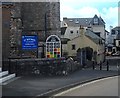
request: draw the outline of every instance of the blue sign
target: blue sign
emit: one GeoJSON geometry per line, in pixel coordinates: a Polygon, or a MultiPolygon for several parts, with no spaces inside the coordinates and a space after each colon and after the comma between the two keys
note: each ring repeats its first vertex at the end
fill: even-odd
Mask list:
{"type": "Polygon", "coordinates": [[[22,38],[22,49],[37,49],[38,47],[38,37],[35,35],[23,35],[22,38]]]}

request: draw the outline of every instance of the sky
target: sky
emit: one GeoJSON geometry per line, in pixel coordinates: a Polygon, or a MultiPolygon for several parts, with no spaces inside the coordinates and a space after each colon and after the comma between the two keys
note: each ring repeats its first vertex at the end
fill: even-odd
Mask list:
{"type": "Polygon", "coordinates": [[[116,27],[117,25],[118,27],[118,12],[119,12],[118,10],[119,0],[60,0],[60,6],[61,22],[63,19],[63,17],[74,18],[90,18],[94,17],[95,14],[97,14],[97,15],[102,17],[106,24],[106,30],[110,31],[110,26],[116,27]]]}

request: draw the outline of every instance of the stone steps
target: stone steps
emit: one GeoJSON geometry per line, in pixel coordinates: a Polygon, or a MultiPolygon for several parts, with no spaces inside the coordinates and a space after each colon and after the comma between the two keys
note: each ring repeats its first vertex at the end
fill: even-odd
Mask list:
{"type": "Polygon", "coordinates": [[[3,85],[1,84],[14,78],[15,78],[15,74],[9,74],[9,72],[7,71],[2,71],[2,68],[0,68],[0,84],[3,85]]]}
{"type": "Polygon", "coordinates": [[[0,71],[0,78],[4,76],[8,75],[8,71],[2,71],[4,72],[0,71]]]}

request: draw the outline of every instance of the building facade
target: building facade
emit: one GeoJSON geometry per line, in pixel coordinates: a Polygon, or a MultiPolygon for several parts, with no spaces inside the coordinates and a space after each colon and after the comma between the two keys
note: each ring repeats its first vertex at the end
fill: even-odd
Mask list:
{"type": "Polygon", "coordinates": [[[70,41],[68,41],[68,49],[67,47],[68,51],[68,56],[70,57],[77,56],[77,55],[79,51],[79,49],[81,49],[79,57],[80,55],[80,59],[81,58],[86,60],[82,60],[85,61],[87,60],[86,55],[90,54],[86,52],[88,47],[91,49],[92,49],[92,51],[91,55],[92,59],[90,59],[98,63],[99,65],[99,63],[104,61],[104,43],[102,43],[102,38],[101,38],[95,34],[91,30],[83,28],[80,28],[79,33],[80,31],[80,36],[76,37],[70,41]]]}
{"type": "Polygon", "coordinates": [[[11,10],[13,7],[12,3],[3,3],[2,6],[2,58],[7,59],[9,57],[10,47],[10,42],[9,44],[10,40],[9,42],[10,36],[10,28],[11,14],[11,10]]]}
{"type": "MultiPolygon", "coordinates": [[[[102,56],[100,58],[104,57],[103,58],[103,59],[105,58],[103,52],[104,54],[103,50],[103,48],[105,52],[105,41],[106,37],[105,24],[104,20],[100,17],[99,18],[96,14],[93,18],[67,18],[65,17],[61,23],[61,37],[65,42],[64,38],[65,39],[69,39],[66,40],[66,44],[62,44],[63,49],[62,49],[64,54],[64,52],[67,54],[70,56],[76,56],[76,50],[69,51],[69,53],[66,53],[67,52],[66,50],[72,49],[68,46],[67,48],[67,41],[68,41],[69,44],[71,43],[72,46],[73,43],[72,42],[75,41],[75,43],[79,43],[75,46],[77,47],[81,47],[79,46],[83,44],[87,45],[85,44],[88,42],[90,47],[90,44],[93,48],[92,43],[90,40],[91,44],[89,42],[87,37],[86,40],[82,41],[82,39],[79,41],[77,41],[79,38],[76,38],[81,36],[80,29],[79,31],[80,26],[81,26],[91,31],[93,33],[90,33],[90,34],[96,37],[96,39],[100,39],[101,37],[102,46],[102,50],[100,45],[100,48],[98,44],[98,47],[96,42],[96,44],[94,43],[96,46],[93,47],[97,47],[96,51],[99,55],[99,52],[102,51],[102,56]],[[71,40],[70,42],[69,40],[71,40]],[[85,41],[87,40],[87,42],[85,41]],[[98,51],[99,49],[100,51],[98,51]],[[93,34],[94,32],[94,35],[93,34]]],[[[86,34],[88,33],[89,35],[89,33],[88,31],[86,34]]],[[[84,48],[83,45],[82,47],[84,48]]]]}
{"type": "Polygon", "coordinates": [[[111,28],[110,33],[107,38],[108,42],[107,43],[106,51],[108,54],[115,53],[120,51],[119,46],[120,41],[119,43],[120,37],[120,28],[118,25],[117,27],[111,28]]]}
{"type": "Polygon", "coordinates": [[[63,38],[67,38],[72,39],[78,36],[79,36],[80,32],[79,34],[79,29],[80,25],[87,28],[91,30],[96,34],[102,38],[103,38],[104,41],[106,37],[105,26],[105,22],[104,21],[100,16],[99,18],[96,14],[93,18],[67,18],[65,17],[61,23],[61,28],[67,27],[66,28],[66,30],[64,35],[62,35],[63,38]]]}
{"type": "MultiPolygon", "coordinates": [[[[60,2],[12,2],[11,4],[13,7],[9,9],[9,20],[7,20],[10,24],[10,31],[6,33],[10,34],[8,36],[8,41],[11,41],[8,43],[10,46],[10,48],[5,52],[8,53],[7,58],[9,57],[13,58],[13,57],[17,58],[15,57],[45,57],[45,42],[47,37],[53,34],[54,34],[60,37],[60,2]],[[34,50],[31,50],[27,51],[22,49],[21,46],[22,46],[21,39],[22,35],[37,35],[38,37],[38,49],[34,50]]],[[[4,4],[6,5],[8,3],[2,3],[2,5],[4,4]]],[[[2,12],[3,16],[5,15],[4,11],[3,13],[2,12]]],[[[5,17],[2,17],[3,19],[3,21],[5,17]]],[[[4,48],[6,49],[6,45],[4,48]]],[[[3,22],[3,23],[4,24],[6,22],[3,22]]],[[[8,13],[7,11],[6,13],[8,13]]],[[[3,38],[5,38],[4,36],[3,38]]],[[[5,40],[4,41],[5,43],[5,40]]]]}

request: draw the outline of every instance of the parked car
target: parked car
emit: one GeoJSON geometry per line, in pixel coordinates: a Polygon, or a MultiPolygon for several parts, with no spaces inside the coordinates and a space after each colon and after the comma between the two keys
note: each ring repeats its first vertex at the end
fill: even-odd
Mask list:
{"type": "Polygon", "coordinates": [[[120,56],[120,52],[119,51],[117,52],[112,54],[112,56],[120,56]]]}

